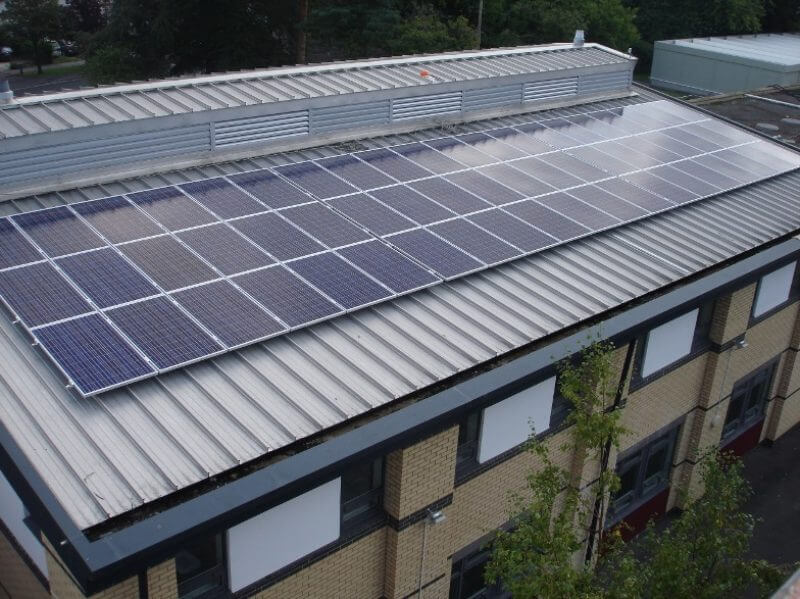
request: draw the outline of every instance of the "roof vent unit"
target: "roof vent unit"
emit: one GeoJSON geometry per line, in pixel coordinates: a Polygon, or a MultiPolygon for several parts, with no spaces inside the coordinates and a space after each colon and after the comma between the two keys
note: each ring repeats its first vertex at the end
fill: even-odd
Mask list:
{"type": "Polygon", "coordinates": [[[14,98],[14,94],[6,78],[0,78],[0,105],[4,105],[12,103],[14,98]]]}
{"type": "Polygon", "coordinates": [[[576,47],[583,47],[585,41],[584,34],[584,30],[576,30],[573,41],[573,45],[576,47]]]}
{"type": "Polygon", "coordinates": [[[215,148],[223,148],[243,144],[270,141],[309,134],[309,110],[300,110],[268,116],[236,119],[215,122],[213,126],[215,148]]]}
{"type": "Polygon", "coordinates": [[[525,84],[523,95],[523,100],[527,102],[549,100],[559,98],[563,98],[577,95],[578,91],[578,77],[569,77],[567,78],[552,79],[525,84]]]}
{"type": "Polygon", "coordinates": [[[398,121],[422,118],[446,114],[460,113],[462,109],[462,91],[440,94],[430,94],[401,99],[397,99],[392,102],[392,121],[398,121]]]}

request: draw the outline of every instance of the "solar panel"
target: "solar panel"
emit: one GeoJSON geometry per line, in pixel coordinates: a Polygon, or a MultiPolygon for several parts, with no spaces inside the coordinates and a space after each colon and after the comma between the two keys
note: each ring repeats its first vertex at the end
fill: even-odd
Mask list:
{"type": "Polygon", "coordinates": [[[232,184],[221,178],[183,184],[179,187],[217,216],[224,219],[238,217],[261,212],[267,209],[263,204],[257,201],[232,184]]]}
{"type": "Polygon", "coordinates": [[[559,214],[532,200],[526,200],[521,202],[507,206],[504,209],[526,222],[534,226],[561,241],[571,239],[589,233],[589,229],[559,214]]]}
{"type": "Polygon", "coordinates": [[[535,155],[552,151],[553,147],[540,140],[534,138],[510,127],[488,130],[487,134],[525,152],[528,155],[535,155]]]}
{"type": "Polygon", "coordinates": [[[378,149],[360,152],[353,155],[358,158],[389,175],[398,181],[408,181],[429,176],[431,172],[396,153],[386,148],[378,149]]]}
{"type": "Polygon", "coordinates": [[[371,241],[365,243],[352,246],[343,249],[338,252],[348,260],[391,289],[396,293],[402,293],[430,285],[440,280],[432,274],[390,247],[378,241],[371,241]]]}
{"type": "Polygon", "coordinates": [[[602,165],[603,169],[614,175],[619,175],[636,170],[636,167],[623,159],[617,158],[608,153],[601,151],[602,143],[595,146],[588,146],[569,149],[566,153],[583,161],[596,166],[602,165]]]}
{"type": "Polygon", "coordinates": [[[468,166],[473,167],[495,163],[497,159],[486,154],[452,137],[447,137],[438,139],[426,140],[424,143],[448,157],[468,166]]]}
{"type": "Polygon", "coordinates": [[[566,193],[562,192],[539,197],[536,201],[543,205],[583,225],[592,230],[599,230],[619,223],[620,220],[571,196],[566,193]]]}
{"type": "Polygon", "coordinates": [[[318,160],[317,163],[333,173],[344,179],[351,184],[363,190],[366,190],[389,185],[396,183],[396,181],[363,161],[355,157],[347,155],[344,155],[318,160]]]}
{"type": "Polygon", "coordinates": [[[461,219],[455,219],[432,226],[428,229],[482,262],[488,265],[499,263],[520,255],[520,251],[497,237],[481,229],[469,221],[461,219]]]}
{"type": "Polygon", "coordinates": [[[169,291],[211,280],[219,277],[215,272],[176,240],[169,236],[164,236],[134,242],[118,246],[122,252],[164,290],[169,291]]]}
{"type": "MultiPolygon", "coordinates": [[[[660,158],[657,151],[669,152],[656,146],[651,146],[656,149],[651,152],[648,148],[644,148],[644,152],[632,149],[614,141],[610,141],[597,144],[592,148],[628,165],[616,171],[615,175],[633,170],[642,169],[663,164],[665,161],[660,158]]],[[[675,160],[681,159],[681,157],[673,154],[675,160]]],[[[644,144],[635,143],[636,147],[639,148],[644,144]]]]}
{"type": "Polygon", "coordinates": [[[685,158],[695,156],[703,152],[677,140],[663,132],[650,132],[637,137],[636,141],[642,140],[670,151],[685,158]]]}
{"type": "Polygon", "coordinates": [[[611,179],[596,183],[595,186],[601,189],[635,205],[649,212],[658,212],[675,206],[675,203],[661,197],[629,183],[621,179],[611,179]]]}
{"type": "Polygon", "coordinates": [[[209,223],[215,220],[211,214],[184,194],[178,188],[172,187],[130,194],[127,197],[153,218],[169,230],[173,231],[209,223]]]}
{"type": "Polygon", "coordinates": [[[530,252],[558,243],[556,239],[538,230],[514,216],[499,209],[493,209],[470,216],[468,220],[476,224],[511,244],[526,252],[530,252]]]}
{"type": "Polygon", "coordinates": [[[157,235],[163,234],[164,230],[149,217],[123,197],[118,196],[75,204],[71,207],[102,235],[112,243],[120,243],[157,235]]]}
{"type": "Polygon", "coordinates": [[[378,235],[384,235],[416,227],[417,224],[378,201],[364,194],[357,194],[327,201],[329,205],[378,235]]]}
{"type": "Polygon", "coordinates": [[[436,174],[444,174],[459,170],[464,169],[465,165],[456,161],[433,149],[419,142],[415,142],[392,147],[392,150],[404,157],[436,174]]]}
{"type": "Polygon", "coordinates": [[[267,169],[252,172],[229,176],[230,180],[268,206],[275,209],[287,207],[314,201],[314,199],[288,183],[267,169]]]}
{"type": "MultiPolygon", "coordinates": [[[[520,170],[507,164],[499,164],[480,169],[480,173],[491,178],[496,182],[502,182],[502,184],[520,193],[525,197],[533,197],[554,191],[553,187],[536,178],[529,176],[520,170]]],[[[525,164],[520,167],[524,168],[525,164]]]]}
{"type": "Polygon", "coordinates": [[[225,224],[217,224],[178,233],[179,238],[204,259],[225,275],[230,275],[266,266],[275,262],[264,251],[225,224]]]}
{"type": "Polygon", "coordinates": [[[40,260],[43,258],[39,253],[24,237],[13,225],[8,219],[0,219],[0,269],[16,266],[40,260]]]}
{"type": "Polygon", "coordinates": [[[580,145],[575,140],[562,134],[555,130],[547,127],[543,124],[539,122],[516,125],[514,128],[542,143],[544,143],[555,149],[562,149],[580,145]]]}
{"type": "Polygon", "coordinates": [[[220,351],[223,347],[215,341],[198,325],[182,312],[178,307],[165,297],[158,297],[108,310],[107,315],[148,357],[160,369],[167,369],[196,360],[220,351]]]}
{"type": "Polygon", "coordinates": [[[355,268],[337,255],[329,252],[294,261],[287,265],[304,279],[326,295],[347,309],[351,309],[370,304],[392,295],[388,290],[355,268]]]}
{"type": "Polygon", "coordinates": [[[709,154],[691,159],[698,165],[710,170],[723,177],[737,181],[742,184],[751,182],[755,179],[740,168],[742,167],[731,164],[719,158],[714,154],[709,154]]]}
{"type": "Polygon", "coordinates": [[[370,194],[388,206],[420,224],[427,224],[452,217],[456,214],[404,185],[395,186],[374,191],[370,194]]]}
{"type": "Polygon", "coordinates": [[[258,340],[267,338],[285,330],[285,327],[227,281],[217,281],[207,284],[191,288],[174,294],[174,298],[191,314],[198,320],[229,348],[240,346],[258,340]]]}
{"type": "Polygon", "coordinates": [[[263,306],[292,328],[326,318],[341,312],[340,308],[282,266],[276,266],[236,276],[233,280],[263,306]]]}
{"type": "Polygon", "coordinates": [[[632,220],[646,215],[650,212],[633,203],[624,200],[600,188],[592,185],[572,189],[568,193],[589,205],[602,210],[621,220],[625,221],[632,220]]]}
{"type": "Polygon", "coordinates": [[[562,118],[546,120],[541,123],[547,127],[556,131],[582,145],[604,140],[614,137],[613,132],[604,133],[605,129],[604,125],[598,121],[594,121],[589,115],[577,115],[570,118],[562,118]]]}
{"type": "Polygon", "coordinates": [[[585,182],[573,175],[547,163],[539,157],[532,157],[512,162],[513,167],[551,186],[551,188],[558,190],[579,185],[585,182]]]}
{"type": "Polygon", "coordinates": [[[101,309],[159,294],[158,289],[153,285],[118,253],[112,247],[79,254],[57,259],[57,264],[72,281],[101,309]]]}
{"type": "Polygon", "coordinates": [[[231,225],[241,232],[254,242],[279,260],[287,260],[322,251],[326,248],[275,213],[268,213],[231,221],[231,225]]]}
{"type": "Polygon", "coordinates": [[[34,264],[0,272],[0,295],[21,320],[30,328],[47,323],[87,313],[93,311],[89,303],[76,292],[51,264],[47,263],[34,264]]]}
{"type": "Polygon", "coordinates": [[[417,229],[389,237],[388,241],[441,275],[446,278],[452,278],[477,269],[481,268],[483,264],[455,247],[424,229],[417,229]]]}
{"type": "Polygon", "coordinates": [[[495,205],[502,205],[517,201],[524,198],[525,196],[498,182],[475,171],[467,171],[458,173],[444,177],[449,181],[458,185],[476,195],[488,203],[495,205]]]}
{"type": "Polygon", "coordinates": [[[102,318],[96,314],[47,326],[36,330],[36,337],[44,349],[61,368],[82,394],[86,395],[155,373],[154,369],[102,318]]]}
{"type": "Polygon", "coordinates": [[[319,199],[323,199],[343,195],[357,191],[357,189],[312,162],[303,162],[274,168],[278,173],[319,199]]]}
{"type": "Polygon", "coordinates": [[[465,214],[489,208],[491,205],[478,197],[440,177],[436,177],[407,184],[410,187],[458,214],[465,214]]]}
{"type": "Polygon", "coordinates": [[[67,207],[57,207],[13,216],[12,218],[33,240],[36,244],[50,256],[55,257],[105,246],[105,242],[90,229],[67,207]]]}
{"type": "Polygon", "coordinates": [[[331,248],[335,248],[365,240],[371,238],[369,234],[329,208],[320,204],[309,204],[284,210],[281,214],[287,219],[295,224],[319,241],[331,248]]]}
{"type": "Polygon", "coordinates": [[[673,202],[680,204],[688,202],[698,198],[700,195],[690,191],[662,179],[647,171],[625,175],[625,180],[665,198],[669,198],[673,202]]]}
{"type": "Polygon", "coordinates": [[[527,153],[518,149],[484,133],[471,133],[469,134],[455,136],[456,139],[473,147],[483,153],[503,161],[510,160],[527,156],[527,153]]]}
{"type": "Polygon", "coordinates": [[[711,152],[719,150],[723,148],[723,146],[717,143],[715,143],[704,138],[693,134],[686,130],[681,128],[665,129],[664,133],[669,136],[695,148],[703,152],[711,152]]]}
{"type": "Polygon", "coordinates": [[[657,175],[672,181],[671,176],[675,177],[673,182],[694,192],[701,196],[711,195],[720,191],[737,187],[740,183],[735,180],[725,176],[718,172],[710,169],[691,159],[669,165],[665,165],[652,170],[657,175]],[[684,184],[687,175],[693,178],[694,188],[684,184]],[[700,185],[695,184],[696,180],[700,180],[700,185]]]}

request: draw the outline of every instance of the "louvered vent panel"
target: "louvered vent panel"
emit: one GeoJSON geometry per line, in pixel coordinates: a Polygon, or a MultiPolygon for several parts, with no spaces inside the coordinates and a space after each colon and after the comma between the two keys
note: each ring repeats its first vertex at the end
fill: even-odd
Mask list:
{"type": "Polygon", "coordinates": [[[390,100],[381,100],[383,101],[316,108],[311,108],[311,131],[315,133],[331,131],[341,129],[349,129],[389,123],[391,117],[390,112],[390,100]]]}
{"type": "Polygon", "coordinates": [[[410,98],[396,99],[392,102],[392,121],[400,121],[410,119],[427,117],[444,114],[459,113],[462,109],[462,91],[448,93],[419,96],[410,98]]]}
{"type": "Polygon", "coordinates": [[[536,101],[577,95],[578,89],[578,77],[569,77],[567,78],[562,78],[526,83],[524,87],[524,101],[536,101]]]}
{"type": "Polygon", "coordinates": [[[219,148],[243,144],[254,143],[309,134],[309,115],[308,110],[301,110],[274,115],[218,121],[214,125],[215,146],[219,148]]]}
{"type": "Polygon", "coordinates": [[[478,89],[464,91],[463,107],[465,111],[488,109],[498,107],[514,105],[522,102],[523,87],[520,83],[516,85],[501,86],[478,89]]]}
{"type": "Polygon", "coordinates": [[[603,73],[580,75],[579,80],[579,91],[583,94],[595,93],[613,90],[617,90],[621,91],[631,86],[632,82],[632,71],[628,70],[622,71],[615,71],[603,73]]]}
{"type": "Polygon", "coordinates": [[[210,151],[210,138],[208,124],[202,124],[154,132],[127,135],[111,138],[70,143],[13,152],[0,153],[3,183],[64,175],[86,170],[89,164],[93,170],[120,165],[127,165],[154,159],[210,151]]]}

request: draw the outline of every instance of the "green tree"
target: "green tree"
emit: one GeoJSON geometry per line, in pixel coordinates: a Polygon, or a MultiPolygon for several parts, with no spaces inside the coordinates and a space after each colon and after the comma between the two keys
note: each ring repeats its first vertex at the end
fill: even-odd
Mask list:
{"type": "Polygon", "coordinates": [[[23,44],[36,64],[38,73],[42,74],[42,65],[49,61],[52,54],[52,46],[49,40],[58,36],[60,11],[57,0],[7,0],[4,17],[8,31],[16,42],[23,44]]]}
{"type": "Polygon", "coordinates": [[[391,54],[406,54],[431,53],[474,48],[476,41],[476,34],[475,30],[464,16],[460,16],[450,19],[445,18],[430,5],[416,6],[414,12],[398,22],[389,39],[388,47],[391,54]]]}

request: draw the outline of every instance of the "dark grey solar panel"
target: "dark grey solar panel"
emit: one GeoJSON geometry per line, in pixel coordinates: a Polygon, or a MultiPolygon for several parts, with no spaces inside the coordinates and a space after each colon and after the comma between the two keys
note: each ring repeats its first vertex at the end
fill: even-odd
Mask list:
{"type": "Polygon", "coordinates": [[[236,277],[234,281],[270,311],[291,327],[307,324],[340,313],[341,309],[287,270],[281,266],[277,266],[249,273],[236,277]]]}
{"type": "Polygon", "coordinates": [[[96,314],[88,316],[59,323],[38,329],[35,334],[42,346],[60,366],[82,394],[88,395],[156,372],[145,361],[106,321],[96,314]]]}
{"type": "Polygon", "coordinates": [[[230,224],[279,260],[285,260],[295,258],[324,250],[326,248],[291,224],[274,213],[269,213],[232,221],[230,224]]]}
{"type": "Polygon", "coordinates": [[[452,211],[448,210],[404,185],[376,190],[370,193],[377,199],[411,219],[420,224],[426,224],[449,218],[455,215],[452,211]]]}
{"type": "Polygon", "coordinates": [[[754,161],[765,163],[773,169],[773,172],[777,173],[800,166],[800,160],[796,154],[767,142],[762,141],[737,147],[733,150],[754,161]]]}
{"type": "Polygon", "coordinates": [[[372,166],[389,175],[399,181],[407,181],[430,176],[431,172],[417,164],[386,148],[382,148],[356,153],[354,155],[372,166]]]}
{"type": "Polygon", "coordinates": [[[634,173],[625,176],[626,180],[632,183],[678,204],[685,203],[697,199],[699,195],[673,184],[646,171],[634,173]]]}
{"type": "Polygon", "coordinates": [[[514,128],[535,139],[557,149],[561,149],[581,145],[577,141],[543,125],[539,122],[516,125],[514,128]]]}
{"type": "Polygon", "coordinates": [[[117,196],[88,202],[84,202],[72,205],[71,207],[112,243],[120,243],[162,234],[164,230],[145,214],[123,197],[117,196]]]}
{"type": "Polygon", "coordinates": [[[649,212],[657,212],[675,206],[675,203],[661,197],[629,183],[621,179],[611,179],[596,183],[597,187],[631,203],[636,205],[649,212]]]}
{"type": "Polygon", "coordinates": [[[515,217],[499,209],[492,209],[468,217],[469,220],[528,253],[556,243],[556,239],[536,229],[515,217]]]}
{"type": "Polygon", "coordinates": [[[356,192],[356,188],[323,169],[315,163],[308,161],[299,163],[275,167],[274,170],[317,198],[324,199],[356,192]]]}
{"type": "Polygon", "coordinates": [[[235,186],[221,178],[189,183],[179,186],[186,192],[222,219],[234,218],[268,210],[265,206],[251,197],[235,186]]]}
{"type": "Polygon", "coordinates": [[[312,197],[288,183],[269,170],[264,169],[252,172],[229,176],[229,179],[268,206],[277,209],[313,201],[312,197]]]}
{"type": "Polygon", "coordinates": [[[527,153],[520,150],[482,132],[478,132],[455,136],[456,139],[463,142],[488,155],[501,160],[509,160],[526,156],[527,153]]]}
{"type": "Polygon", "coordinates": [[[762,156],[760,161],[756,161],[751,158],[746,156],[738,151],[741,148],[734,148],[721,151],[713,156],[718,159],[722,160],[740,169],[748,175],[757,178],[769,177],[775,174],[775,167],[768,164],[768,158],[762,156]]]}
{"type": "Polygon", "coordinates": [[[620,219],[625,221],[638,218],[647,215],[649,211],[622,199],[600,188],[593,185],[589,185],[572,189],[568,193],[573,196],[596,208],[600,209],[620,219]]]}
{"type": "Polygon", "coordinates": [[[591,231],[587,228],[531,200],[527,200],[522,202],[504,207],[505,210],[561,241],[581,236],[591,231]]]}
{"type": "Polygon", "coordinates": [[[662,132],[650,132],[637,137],[637,141],[640,139],[666,149],[685,158],[695,156],[703,152],[669,136],[662,132]]]}
{"type": "Polygon", "coordinates": [[[743,143],[753,142],[754,138],[751,134],[745,132],[733,126],[717,120],[708,120],[701,123],[696,123],[691,126],[691,131],[695,134],[706,138],[722,147],[727,147],[743,143]]]}
{"type": "Polygon", "coordinates": [[[740,184],[749,183],[755,180],[755,175],[749,173],[745,171],[740,167],[722,159],[715,154],[708,154],[710,155],[699,156],[691,160],[696,164],[711,171],[716,173],[721,177],[725,177],[727,181],[734,180],[740,184]]]}
{"type": "Polygon", "coordinates": [[[694,177],[687,173],[674,167],[676,165],[666,165],[648,171],[649,175],[654,175],[666,180],[671,184],[679,186],[697,195],[698,197],[714,195],[720,191],[718,188],[694,177]]]}
{"type": "Polygon", "coordinates": [[[266,266],[274,262],[266,253],[225,224],[217,224],[178,233],[180,239],[211,264],[225,275],[229,275],[266,266]]]}
{"type": "Polygon", "coordinates": [[[44,259],[42,255],[35,249],[13,225],[8,219],[0,219],[0,269],[24,264],[44,259]]]}
{"type": "Polygon", "coordinates": [[[445,278],[452,278],[482,267],[482,263],[478,261],[424,229],[419,229],[398,234],[386,240],[438,273],[445,278]]]}
{"type": "MultiPolygon", "coordinates": [[[[719,190],[732,189],[739,186],[742,181],[725,176],[720,169],[714,169],[704,166],[696,158],[675,163],[671,167],[686,173],[719,190]]],[[[732,167],[732,170],[739,170],[738,167],[732,167]]],[[[709,194],[700,194],[704,196],[709,194]]],[[[677,184],[681,184],[676,181],[677,184]]]]}
{"type": "Polygon", "coordinates": [[[168,187],[155,190],[146,191],[127,195],[134,203],[169,230],[173,231],[209,223],[216,219],[211,214],[175,187],[168,187]]]}
{"type": "Polygon", "coordinates": [[[178,302],[229,348],[238,346],[271,336],[285,330],[285,327],[227,281],[219,281],[195,287],[173,294],[178,302]]]}
{"type": "Polygon", "coordinates": [[[219,277],[215,272],[176,240],[168,236],[163,236],[134,242],[119,246],[119,249],[162,288],[168,291],[192,285],[219,277]]]}
{"type": "Polygon", "coordinates": [[[414,142],[397,146],[391,148],[393,151],[436,174],[442,174],[464,169],[464,165],[425,145],[419,142],[414,142]]]}
{"type": "Polygon", "coordinates": [[[388,246],[376,240],[342,249],[338,252],[351,262],[397,293],[407,292],[439,281],[439,279],[429,272],[388,246]]]}
{"type": "Polygon", "coordinates": [[[74,316],[90,312],[92,308],[49,263],[39,263],[0,272],[0,295],[28,327],[32,327],[74,316]]]}
{"type": "MultiPolygon", "coordinates": [[[[618,142],[604,142],[593,146],[593,148],[630,165],[627,169],[627,171],[643,169],[663,164],[663,161],[647,153],[643,153],[625,146],[618,142]]],[[[676,156],[676,160],[682,157],[676,156]]]]}
{"type": "MultiPolygon", "coordinates": [[[[567,154],[562,152],[556,152],[537,157],[535,160],[540,160],[574,177],[576,177],[586,182],[592,182],[609,177],[609,173],[600,168],[596,167],[567,154]]],[[[543,178],[546,182],[550,182],[547,178],[543,178]]]]}
{"type": "Polygon", "coordinates": [[[530,155],[534,155],[552,151],[553,147],[541,140],[536,139],[517,130],[510,127],[488,130],[487,134],[508,144],[522,150],[530,155]]]}
{"type": "Polygon", "coordinates": [[[106,248],[101,250],[73,255],[57,260],[59,266],[95,304],[102,308],[132,301],[160,293],[151,283],[112,248],[106,248]]]}
{"type": "Polygon", "coordinates": [[[318,160],[317,163],[349,182],[351,184],[363,190],[367,190],[396,183],[396,181],[383,173],[351,155],[342,155],[318,160]]]}
{"type": "Polygon", "coordinates": [[[571,196],[566,193],[556,193],[537,198],[537,201],[547,207],[582,224],[592,230],[597,230],[609,227],[620,223],[620,220],[571,196]]]}
{"type": "Polygon", "coordinates": [[[417,226],[414,222],[367,195],[358,194],[329,200],[328,204],[335,208],[377,235],[383,235],[413,228],[417,226]]]}
{"type": "Polygon", "coordinates": [[[472,167],[495,163],[497,159],[481,152],[471,146],[452,137],[448,137],[430,140],[425,140],[424,143],[442,153],[446,156],[461,163],[472,167]]]}
{"type": "Polygon", "coordinates": [[[352,309],[372,303],[391,296],[391,292],[368,277],[338,256],[332,253],[325,253],[294,261],[288,264],[290,268],[318,289],[347,309],[352,309]]]}
{"type": "Polygon", "coordinates": [[[460,218],[430,226],[430,230],[476,258],[489,265],[498,263],[520,255],[520,251],[468,221],[460,218]]]}
{"type": "Polygon", "coordinates": [[[481,169],[480,173],[498,182],[519,192],[525,197],[533,197],[554,191],[555,188],[540,180],[529,176],[518,169],[513,167],[508,164],[498,164],[481,169]]]}
{"type": "MultiPolygon", "coordinates": [[[[541,124],[554,131],[575,141],[571,145],[581,145],[604,140],[609,138],[609,136],[600,135],[582,126],[576,122],[563,118],[549,119],[541,122],[541,124]]],[[[589,118],[587,117],[572,117],[575,118],[589,118]]]]}
{"type": "Polygon", "coordinates": [[[492,205],[474,195],[440,177],[436,177],[415,182],[409,184],[410,187],[458,214],[464,214],[488,208],[492,205]]]}
{"type": "MultiPolygon", "coordinates": [[[[611,142],[625,151],[617,157],[626,161],[626,153],[632,149],[639,154],[643,154],[651,159],[650,164],[661,164],[683,159],[683,157],[665,148],[649,142],[644,139],[640,136],[636,136],[626,140],[622,140],[618,142],[611,142]]],[[[627,160],[630,162],[637,162],[634,160],[627,160]]]]}
{"type": "Polygon", "coordinates": [[[111,319],[153,362],[160,369],[165,369],[199,359],[222,350],[222,346],[215,341],[166,297],[160,297],[111,309],[106,313],[111,319]]]}
{"type": "Polygon", "coordinates": [[[317,240],[331,248],[344,246],[371,238],[372,236],[326,206],[317,203],[287,209],[281,212],[283,216],[300,227],[317,240]]]}
{"type": "Polygon", "coordinates": [[[610,138],[617,138],[632,134],[639,133],[648,129],[637,120],[625,116],[621,109],[610,109],[601,111],[594,111],[584,117],[569,117],[573,122],[577,122],[598,134],[610,138]],[[584,118],[587,120],[578,120],[584,118]]]}
{"type": "Polygon", "coordinates": [[[716,151],[725,147],[721,145],[694,134],[683,128],[673,128],[664,130],[663,133],[697,149],[706,152],[716,151]]]}
{"type": "Polygon", "coordinates": [[[107,244],[66,207],[62,206],[54,208],[12,216],[13,220],[49,255],[53,257],[101,247],[107,244]]]}
{"type": "MultiPolygon", "coordinates": [[[[603,169],[614,175],[619,175],[636,169],[636,167],[628,162],[614,157],[609,154],[602,151],[594,146],[586,146],[584,147],[575,148],[565,151],[569,154],[577,158],[595,166],[602,166],[603,169]]],[[[597,145],[602,147],[602,144],[597,145]]]]}
{"type": "Polygon", "coordinates": [[[464,171],[466,172],[455,173],[444,178],[458,185],[481,198],[485,201],[495,205],[502,205],[523,199],[523,195],[500,183],[475,171],[464,171]]]}

